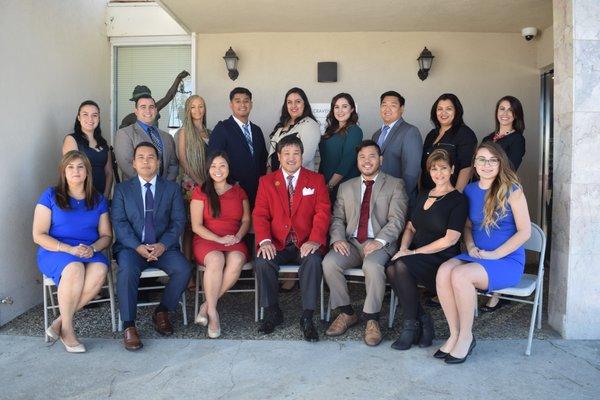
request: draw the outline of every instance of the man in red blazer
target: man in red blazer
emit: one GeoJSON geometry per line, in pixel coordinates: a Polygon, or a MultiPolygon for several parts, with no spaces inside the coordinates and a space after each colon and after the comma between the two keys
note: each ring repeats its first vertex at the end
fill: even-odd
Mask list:
{"type": "Polygon", "coordinates": [[[318,341],[318,334],[312,320],[317,304],[318,291],[322,277],[322,255],[325,249],[331,214],[329,195],[323,176],[302,167],[303,144],[297,136],[290,135],[285,137],[278,142],[276,149],[281,168],[260,178],[253,216],[255,237],[258,248],[255,263],[260,295],[260,305],[266,309],[265,318],[259,329],[263,333],[268,334],[273,332],[275,327],[283,322],[283,315],[278,304],[278,276],[279,266],[285,264],[299,264],[299,281],[302,297],[303,312],[300,323],[304,338],[312,342],[318,341]]]}

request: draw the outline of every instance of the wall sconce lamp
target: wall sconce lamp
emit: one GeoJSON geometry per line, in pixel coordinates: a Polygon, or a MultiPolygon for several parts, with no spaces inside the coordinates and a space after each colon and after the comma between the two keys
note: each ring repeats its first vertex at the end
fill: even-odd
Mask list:
{"type": "Polygon", "coordinates": [[[231,46],[225,54],[223,58],[225,61],[226,66],[228,71],[228,75],[231,80],[236,80],[239,75],[237,68],[237,64],[239,59],[237,55],[231,46]]]}
{"type": "Polygon", "coordinates": [[[420,54],[417,60],[419,65],[418,77],[423,81],[428,77],[428,73],[431,67],[432,63],[434,57],[430,51],[425,47],[420,54]]]}

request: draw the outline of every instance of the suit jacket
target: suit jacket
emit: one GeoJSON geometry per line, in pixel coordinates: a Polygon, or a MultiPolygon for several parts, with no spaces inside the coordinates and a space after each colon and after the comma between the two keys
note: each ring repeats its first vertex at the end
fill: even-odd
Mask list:
{"type": "Polygon", "coordinates": [[[230,160],[229,171],[229,175],[233,180],[238,182],[248,195],[251,206],[253,206],[257,191],[259,178],[266,173],[267,152],[264,138],[261,128],[251,122],[252,138],[253,142],[254,154],[251,153],[241,128],[231,115],[229,119],[219,122],[213,130],[210,139],[208,149],[208,154],[217,151],[225,151],[228,155],[230,160]]]}
{"type": "MultiPolygon", "coordinates": [[[[383,158],[383,162],[381,170],[387,174],[403,179],[410,206],[414,206],[418,192],[418,188],[417,184],[421,170],[420,165],[423,146],[423,140],[419,131],[416,127],[405,122],[401,117],[389,132],[381,149],[383,158]]],[[[373,134],[372,139],[377,142],[381,133],[381,129],[373,134]]]]}
{"type": "Polygon", "coordinates": [[[291,229],[293,227],[298,239],[298,247],[308,241],[313,241],[318,243],[322,246],[321,251],[326,246],[328,230],[331,216],[329,196],[323,176],[302,167],[299,174],[292,203],[292,209],[290,213],[287,188],[282,171],[278,170],[260,178],[256,202],[253,212],[253,220],[256,244],[260,244],[264,239],[270,239],[278,251],[284,249],[286,240],[291,229]]]}
{"type": "MultiPolygon", "coordinates": [[[[115,136],[114,151],[117,163],[122,173],[122,181],[125,181],[137,175],[136,171],[132,168],[133,155],[135,147],[142,142],[152,142],[151,138],[146,133],[138,123],[136,123],[118,130],[115,136]]],[[[175,149],[175,143],[173,138],[170,134],[158,129],[163,144],[162,167],[162,177],[171,181],[175,181],[178,175],[178,170],[179,166],[175,149]]]]}
{"type": "MultiPolygon", "coordinates": [[[[116,253],[124,248],[135,249],[141,244],[145,213],[140,182],[136,175],[132,178],[115,186],[111,210],[111,217],[116,240],[112,250],[116,253]]],[[[180,187],[177,183],[163,179],[157,176],[154,198],[154,219],[157,241],[165,245],[167,250],[179,248],[179,239],[184,229],[186,222],[186,213],[180,187]]]]}
{"type": "MultiPolygon", "coordinates": [[[[403,229],[408,205],[408,198],[404,188],[403,181],[390,175],[380,172],[377,177],[372,190],[370,202],[369,214],[374,235],[374,239],[380,239],[386,241],[386,249],[391,255],[396,251],[398,239],[403,229]]],[[[362,175],[345,182],[340,185],[335,203],[330,231],[331,243],[341,240],[348,240],[353,237],[358,227],[362,200],[361,193],[362,175]]]]}

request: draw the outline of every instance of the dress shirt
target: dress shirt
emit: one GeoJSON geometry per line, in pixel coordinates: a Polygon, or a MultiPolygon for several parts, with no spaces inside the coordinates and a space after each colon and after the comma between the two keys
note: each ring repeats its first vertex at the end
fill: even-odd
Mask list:
{"type": "MultiPolygon", "coordinates": [[[[388,136],[397,122],[398,123],[402,118],[399,118],[399,119],[392,122],[393,123],[387,124],[382,124],[380,129],[382,130],[384,126],[388,125],[386,126],[390,127],[387,133],[388,136]]],[[[387,140],[387,137],[386,138],[387,140]]]]}
{"type": "MultiPolygon", "coordinates": [[[[366,186],[364,182],[366,179],[365,177],[361,175],[361,205],[366,190],[366,186]]],[[[373,232],[373,229],[371,221],[371,216],[369,213],[368,228],[368,238],[371,239],[375,236],[373,232]]],[[[384,247],[387,243],[385,240],[377,238],[374,239],[380,242],[384,247]]],[[[353,237],[357,238],[358,232],[358,226],[357,228],[353,233],[353,237]]],[[[373,179],[374,185],[378,176],[378,173],[373,179]]]]}
{"type": "Polygon", "coordinates": [[[244,132],[244,125],[247,125],[248,129],[248,130],[250,133],[251,139],[252,137],[252,133],[251,122],[248,120],[245,124],[234,116],[232,114],[232,116],[235,121],[239,126],[243,134],[244,132]]]}
{"type": "MultiPolygon", "coordinates": [[[[148,182],[151,184],[150,189],[152,193],[154,199],[155,199],[156,187],[157,176],[156,175],[149,181],[144,180],[143,178],[138,175],[138,178],[140,182],[141,187],[143,207],[143,213],[145,214],[146,207],[145,202],[145,198],[146,192],[148,189],[144,185],[148,182]]],[[[145,236],[145,228],[146,227],[142,226],[142,237],[141,241],[144,242],[145,236]]],[[[155,205],[156,207],[156,203],[155,201],[155,205]]]]}

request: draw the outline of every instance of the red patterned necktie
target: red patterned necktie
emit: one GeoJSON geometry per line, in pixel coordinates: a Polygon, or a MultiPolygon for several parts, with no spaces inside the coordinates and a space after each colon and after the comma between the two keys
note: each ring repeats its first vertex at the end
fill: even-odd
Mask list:
{"type": "Polygon", "coordinates": [[[357,239],[359,243],[364,243],[368,238],[368,226],[371,194],[374,181],[370,180],[362,182],[366,185],[366,187],[361,204],[359,221],[357,233],[357,239]]]}
{"type": "MultiPolygon", "coordinates": [[[[294,193],[295,191],[293,184],[293,180],[294,176],[290,174],[287,178],[288,183],[287,185],[289,205],[290,215],[291,216],[293,200],[294,193]]],[[[297,242],[297,236],[293,228],[293,226],[291,226],[286,242],[288,244],[293,243],[295,246],[297,242]]]]}

